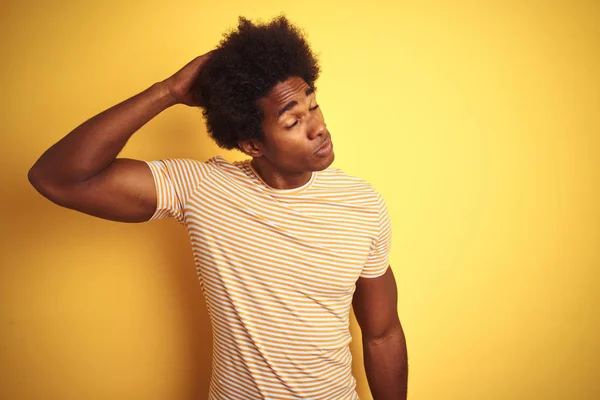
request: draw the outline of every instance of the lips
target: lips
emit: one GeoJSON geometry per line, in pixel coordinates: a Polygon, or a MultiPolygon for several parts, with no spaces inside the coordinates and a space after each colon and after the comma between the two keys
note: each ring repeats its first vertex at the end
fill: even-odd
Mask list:
{"type": "Polygon", "coordinates": [[[326,147],[330,143],[331,139],[329,135],[315,151],[315,153],[319,152],[321,150],[326,147]]]}

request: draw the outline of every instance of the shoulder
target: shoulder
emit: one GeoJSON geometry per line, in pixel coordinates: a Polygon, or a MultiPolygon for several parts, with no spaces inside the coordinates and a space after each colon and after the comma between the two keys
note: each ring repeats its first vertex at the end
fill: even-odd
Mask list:
{"type": "Polygon", "coordinates": [[[184,179],[202,179],[209,175],[215,167],[207,162],[203,162],[195,159],[181,158],[168,158],[170,159],[165,159],[146,161],[146,162],[154,174],[161,174],[175,178],[184,179]]]}
{"type": "Polygon", "coordinates": [[[330,167],[325,170],[319,172],[318,187],[314,189],[317,189],[327,197],[360,208],[368,214],[379,215],[382,209],[386,208],[385,202],[380,192],[368,181],[360,177],[348,173],[338,168],[330,167]]]}
{"type": "Polygon", "coordinates": [[[205,161],[201,161],[196,159],[182,158],[175,158],[146,161],[149,165],[162,169],[166,169],[179,174],[185,175],[189,174],[194,175],[198,174],[203,175],[216,171],[229,172],[239,171],[244,163],[242,162],[230,162],[220,156],[213,156],[205,161]]]}
{"type": "Polygon", "coordinates": [[[370,183],[364,179],[347,173],[341,169],[333,167],[328,168],[319,172],[319,176],[321,183],[333,188],[338,188],[341,190],[345,190],[357,193],[362,193],[371,197],[377,197],[378,193],[375,187],[370,183]]]}

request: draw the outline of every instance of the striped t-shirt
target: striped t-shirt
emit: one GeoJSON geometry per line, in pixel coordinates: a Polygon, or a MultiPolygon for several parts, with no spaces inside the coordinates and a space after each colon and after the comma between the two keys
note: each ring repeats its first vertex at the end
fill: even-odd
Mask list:
{"type": "Polygon", "coordinates": [[[391,236],[391,226],[386,206],[380,194],[368,183],[332,167],[313,173],[308,183],[296,189],[280,190],[272,188],[263,181],[248,160],[231,163],[218,156],[203,162],[186,159],[171,159],[147,162],[153,174],[157,191],[157,208],[151,219],[173,217],[188,229],[201,288],[205,295],[213,332],[213,369],[209,392],[209,399],[358,399],[355,380],[351,372],[349,314],[357,279],[381,276],[387,270],[391,236]]]}

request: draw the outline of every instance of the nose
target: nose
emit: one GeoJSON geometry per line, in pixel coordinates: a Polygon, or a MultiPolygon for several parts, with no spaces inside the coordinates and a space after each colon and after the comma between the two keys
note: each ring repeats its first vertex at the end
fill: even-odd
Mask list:
{"type": "Polygon", "coordinates": [[[308,129],[308,133],[310,140],[315,139],[327,133],[326,125],[323,119],[316,116],[313,116],[310,121],[310,123],[308,129]]]}

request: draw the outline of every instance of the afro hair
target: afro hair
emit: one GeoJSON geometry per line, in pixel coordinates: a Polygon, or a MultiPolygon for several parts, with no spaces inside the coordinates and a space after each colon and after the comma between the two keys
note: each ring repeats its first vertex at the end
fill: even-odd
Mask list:
{"type": "Polygon", "coordinates": [[[313,89],[320,71],[317,59],[311,50],[302,32],[288,21],[285,16],[280,16],[264,24],[255,24],[244,17],[240,17],[237,29],[226,34],[202,69],[193,89],[198,103],[203,109],[203,113],[209,134],[220,148],[231,149],[238,148],[238,141],[248,139],[262,139],[262,126],[263,113],[257,102],[259,98],[266,96],[276,85],[291,77],[300,77],[313,89]]]}

